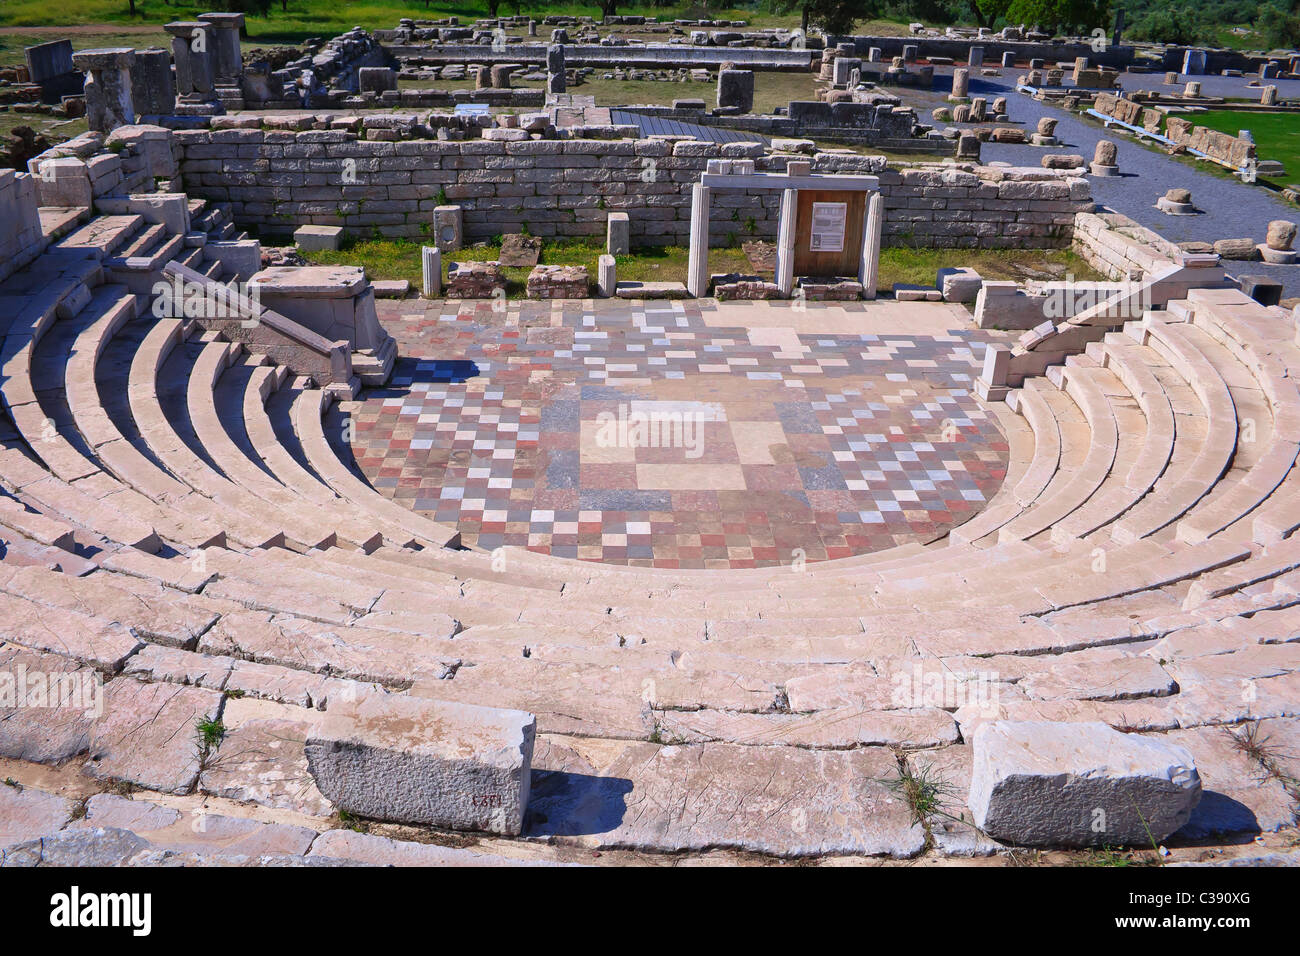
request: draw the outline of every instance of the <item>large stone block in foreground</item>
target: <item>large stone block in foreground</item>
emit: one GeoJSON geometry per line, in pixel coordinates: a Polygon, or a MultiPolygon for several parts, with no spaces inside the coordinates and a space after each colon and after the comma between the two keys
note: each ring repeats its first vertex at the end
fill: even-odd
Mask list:
{"type": "Polygon", "coordinates": [[[1145,845],[1163,840],[1186,823],[1201,796],[1201,781],[1188,749],[1154,738],[1119,732],[1100,722],[1075,723],[994,721],[982,724],[974,734],[974,765],[969,800],[976,824],[996,839],[1020,845],[1069,847],[1145,845]]]}
{"type": "Polygon", "coordinates": [[[339,808],[363,816],[390,821],[518,836],[528,799],[536,720],[526,712],[393,695],[377,695],[331,706],[326,718],[306,741],[308,765],[321,793],[339,808]]]}

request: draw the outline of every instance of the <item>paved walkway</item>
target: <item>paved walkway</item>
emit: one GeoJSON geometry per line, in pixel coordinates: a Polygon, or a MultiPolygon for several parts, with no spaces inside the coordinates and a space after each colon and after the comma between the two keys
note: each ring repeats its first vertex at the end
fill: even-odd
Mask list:
{"type": "MultiPolygon", "coordinates": [[[[1262,243],[1268,222],[1273,219],[1300,220],[1300,212],[1266,189],[1222,178],[1139,145],[1119,132],[1109,137],[1102,128],[1082,121],[1063,110],[1042,103],[1014,91],[1014,81],[1023,71],[1004,70],[1001,78],[971,76],[971,96],[1007,96],[1010,117],[1031,132],[1042,116],[1058,119],[1057,135],[1065,145],[1051,150],[1025,145],[985,143],[981,154],[984,161],[1005,161],[1017,165],[1038,166],[1044,152],[1081,153],[1090,161],[1097,142],[1108,137],[1118,145],[1121,176],[1113,178],[1089,177],[1095,200],[1176,242],[1251,237],[1262,243]],[[1168,188],[1190,188],[1199,216],[1167,216],[1155,209],[1155,202],[1168,188]]],[[[1286,296],[1300,296],[1300,266],[1272,266],[1257,261],[1224,263],[1232,274],[1269,275],[1284,283],[1286,296]]],[[[1202,77],[1204,92],[1223,96],[1234,79],[1236,95],[1246,95],[1243,78],[1202,77]],[[1205,81],[1221,81],[1213,88],[1205,81]]],[[[1300,81],[1283,81],[1279,92],[1282,97],[1300,96],[1300,81]]],[[[1143,75],[1147,84],[1162,84],[1163,74],[1143,75]]],[[[1300,170],[1288,170],[1288,174],[1300,182],[1300,170]]],[[[941,80],[936,76],[937,83],[950,83],[950,73],[941,80]]]]}
{"type": "Polygon", "coordinates": [[[1007,334],[973,329],[964,308],[940,303],[807,304],[594,301],[512,302],[508,313],[493,312],[490,302],[382,302],[381,319],[398,340],[400,358],[389,387],[363,393],[353,450],[362,471],[380,492],[441,522],[457,524],[467,545],[487,549],[511,544],[564,557],[670,568],[741,568],[823,560],[934,539],[980,510],[1005,478],[1009,448],[995,421],[969,393],[987,342],[1007,340],[1007,334]]]}

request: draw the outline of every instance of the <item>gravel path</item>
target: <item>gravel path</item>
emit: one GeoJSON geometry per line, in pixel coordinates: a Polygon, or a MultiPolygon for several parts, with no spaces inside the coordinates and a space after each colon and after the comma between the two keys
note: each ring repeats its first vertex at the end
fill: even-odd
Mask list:
{"type": "MultiPolygon", "coordinates": [[[[1014,92],[1014,80],[1021,72],[1007,70],[1001,78],[971,76],[971,96],[1007,96],[1010,118],[1032,132],[1041,116],[1058,119],[1057,136],[1065,145],[1051,150],[1025,145],[984,143],[981,156],[984,161],[1004,161],[1017,165],[1038,166],[1044,152],[1078,153],[1091,160],[1097,141],[1108,137],[1117,144],[1121,176],[1113,178],[1089,177],[1095,200],[1176,242],[1251,237],[1262,243],[1268,222],[1274,219],[1298,220],[1298,211],[1269,190],[1216,176],[1139,145],[1122,133],[1110,136],[1099,126],[1090,125],[1059,109],[1014,92]],[[1168,188],[1189,188],[1200,214],[1191,216],[1168,216],[1155,209],[1155,202],[1168,188]]],[[[1258,262],[1224,262],[1230,274],[1268,275],[1284,283],[1286,297],[1300,296],[1300,266],[1274,266],[1258,262]]],[[[1235,94],[1243,95],[1245,78],[1201,77],[1204,92],[1219,95],[1234,91],[1226,85],[1235,81],[1235,94]],[[1209,80],[1220,81],[1223,91],[1210,90],[1209,80]]],[[[1279,91],[1281,96],[1300,96],[1300,81],[1282,81],[1289,89],[1279,91]]],[[[1144,80],[1160,84],[1163,75],[1143,75],[1144,80]]],[[[1300,181],[1300,170],[1287,171],[1300,181]]]]}

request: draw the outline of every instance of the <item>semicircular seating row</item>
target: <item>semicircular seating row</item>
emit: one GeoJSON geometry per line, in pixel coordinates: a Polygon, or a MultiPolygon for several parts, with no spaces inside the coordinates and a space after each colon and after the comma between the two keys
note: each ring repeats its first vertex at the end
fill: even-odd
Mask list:
{"type": "MultiPolygon", "coordinates": [[[[1001,717],[1105,721],[1128,730],[1166,731],[1242,720],[1233,682],[1259,678],[1249,717],[1296,714],[1300,657],[1300,471],[1300,356],[1290,318],[1233,290],[1197,291],[1110,334],[993,407],[1012,445],[1012,468],[996,498],[943,541],[791,569],[692,572],[593,565],[508,549],[495,556],[454,548],[455,531],[404,509],[369,487],[340,443],[348,404],[182,319],[155,319],[145,296],[106,279],[102,264],[54,250],[4,284],[0,439],[0,603],[4,642],[32,653],[72,658],[120,681],[172,682],[222,691],[230,717],[251,698],[318,710],[345,684],[536,712],[540,733],[661,742],[666,725],[677,742],[837,749],[886,744],[906,750],[958,747],[979,719],[956,703],[898,697],[900,673],[995,674],[1001,717]],[[845,741],[826,718],[849,711],[862,729],[845,741]],[[1207,654],[1240,666],[1203,666],[1207,654]]],[[[301,797],[225,779],[221,793],[302,810],[301,797]]]]}

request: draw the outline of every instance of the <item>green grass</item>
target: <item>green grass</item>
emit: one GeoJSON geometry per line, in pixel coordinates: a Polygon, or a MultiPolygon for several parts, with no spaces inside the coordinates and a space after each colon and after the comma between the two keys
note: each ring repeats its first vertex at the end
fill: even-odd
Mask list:
{"type": "MultiPolygon", "coordinates": [[[[1062,279],[1069,275],[1082,282],[1104,278],[1070,250],[961,250],[890,247],[882,251],[877,291],[889,292],[895,283],[933,285],[939,268],[957,265],[971,267],[990,280],[1062,279]]],[[[421,243],[410,240],[367,240],[351,242],[338,251],[309,253],[306,258],[317,265],[362,265],[371,279],[407,279],[417,288],[422,281],[421,243]]],[[[618,281],[686,281],[688,251],[684,247],[638,248],[631,255],[617,257],[618,281]]],[[[585,265],[594,283],[598,257],[604,253],[604,243],[594,238],[544,241],[538,264],[585,265]]],[[[711,273],[756,273],[739,245],[709,249],[709,266],[711,273]]],[[[501,255],[499,240],[444,256],[444,271],[449,261],[493,261],[501,255]]],[[[508,296],[523,296],[529,268],[505,268],[508,296]]]]}
{"type": "MultiPolygon", "coordinates": [[[[127,46],[137,49],[168,46],[170,37],[161,29],[125,30],[107,27],[101,30],[81,31],[65,35],[72,41],[74,50],[127,46]]],[[[20,65],[25,62],[23,48],[65,36],[59,32],[26,33],[0,33],[0,67],[20,65]]]]}
{"type": "Polygon", "coordinates": [[[1281,161],[1287,171],[1283,177],[1276,177],[1268,180],[1280,185],[1300,179],[1300,138],[1297,134],[1298,117],[1292,113],[1275,113],[1210,110],[1188,118],[1195,124],[1236,136],[1241,129],[1250,130],[1257,147],[1256,151],[1258,159],[1281,161]]]}
{"type": "MultiPolygon", "coordinates": [[[[407,279],[417,288],[422,282],[421,243],[409,240],[364,240],[347,244],[340,251],[310,253],[305,258],[318,265],[362,265],[371,279],[407,279]]],[[[628,256],[616,256],[618,281],[685,281],[688,253],[684,247],[640,248],[628,256]]],[[[538,264],[585,265],[594,284],[597,273],[597,260],[606,250],[602,240],[567,239],[543,242],[538,264]]],[[[742,250],[735,248],[710,250],[710,267],[713,272],[753,272],[742,250]]],[[[449,261],[494,261],[500,256],[501,244],[495,241],[444,255],[444,274],[449,261]]],[[[503,268],[507,281],[507,296],[523,297],[530,268],[503,268]]]]}
{"type": "MultiPolygon", "coordinates": [[[[609,70],[597,69],[585,82],[572,86],[570,92],[582,95],[595,95],[597,106],[646,105],[669,106],[675,99],[700,98],[709,108],[716,105],[716,83],[690,81],[606,80],[601,77],[609,70]]],[[[754,113],[770,114],[777,106],[785,107],[793,100],[815,99],[816,90],[813,74],[806,73],[758,72],[755,76],[754,113]]]]}
{"type": "MultiPolygon", "coordinates": [[[[392,29],[401,18],[432,19],[455,15],[464,23],[489,16],[485,0],[433,0],[428,5],[414,0],[291,0],[284,12],[276,0],[268,17],[248,17],[248,37],[277,42],[297,42],[308,36],[334,36],[355,26],[392,29]]],[[[19,27],[107,24],[158,24],[187,18],[212,9],[209,2],[137,0],[137,15],[132,19],[126,0],[6,0],[0,10],[0,26],[19,27]]],[[[594,3],[520,1],[517,12],[540,19],[547,15],[591,16],[600,19],[600,8],[594,3]]],[[[745,20],[753,26],[795,26],[798,16],[776,16],[760,10],[709,8],[711,18],[745,20]]],[[[631,4],[619,10],[620,15],[655,15],[670,21],[691,5],[684,3],[671,7],[631,4]]],[[[514,5],[507,0],[499,7],[498,16],[515,15],[514,5]]],[[[620,33],[636,32],[620,28],[620,33]]]]}
{"type": "MultiPolygon", "coordinates": [[[[701,98],[709,108],[716,105],[716,82],[652,80],[607,80],[602,77],[609,69],[599,68],[584,81],[570,86],[569,93],[595,97],[596,106],[652,105],[670,106],[675,99],[701,98]]],[[[755,79],[754,113],[771,113],[777,106],[786,107],[790,101],[815,98],[816,90],[813,75],[808,73],[757,73],[755,79]]],[[[448,80],[399,79],[398,89],[424,89],[459,90],[476,88],[473,76],[462,80],[448,80]]],[[[542,89],[545,81],[515,80],[513,84],[516,88],[542,89]]]]}
{"type": "Polygon", "coordinates": [[[1128,851],[1105,846],[1088,852],[1080,858],[1079,865],[1086,867],[1124,868],[1131,867],[1148,867],[1157,865],[1159,861],[1137,851],[1128,851]]]}
{"type": "Polygon", "coordinates": [[[1105,278],[1071,250],[1043,250],[1023,249],[1011,250],[939,249],[893,246],[882,249],[878,285],[878,291],[889,291],[895,283],[933,286],[939,268],[958,266],[973,268],[985,279],[1023,281],[1027,279],[1058,280],[1071,276],[1077,281],[1097,281],[1105,278]]]}
{"type": "MultiPolygon", "coordinates": [[[[485,0],[355,0],[290,0],[282,11],[280,0],[272,0],[272,9],[267,17],[250,16],[247,21],[247,41],[253,44],[296,44],[309,37],[331,37],[357,26],[372,29],[393,29],[401,18],[428,19],[458,16],[464,24],[489,15],[485,0]]],[[[81,42],[91,35],[71,33],[76,48],[121,44],[128,34],[112,31],[112,26],[140,28],[191,18],[214,7],[208,0],[137,0],[135,17],[130,14],[128,0],[5,0],[0,6],[0,28],[73,27],[104,27],[93,32],[93,42],[81,42]]],[[[633,2],[619,8],[619,15],[643,15],[669,21],[679,17],[698,16],[700,8],[706,6],[709,19],[743,20],[752,28],[799,26],[798,14],[775,15],[761,2],[751,8],[684,1],[662,6],[633,2]]],[[[590,16],[600,20],[599,5],[565,0],[522,0],[517,4],[504,0],[498,10],[498,16],[527,15],[539,20],[546,15],[590,16]]],[[[907,35],[907,23],[875,19],[858,21],[856,32],[883,35],[907,35]]],[[[12,49],[16,45],[20,62],[21,47],[50,37],[32,39],[31,35],[0,36],[0,63],[13,62],[12,49]]],[[[661,33],[619,26],[616,33],[623,36],[664,37],[661,33]]],[[[148,45],[155,45],[166,38],[160,29],[148,45]]],[[[137,36],[130,45],[143,46],[137,36]]]]}
{"type": "MultiPolygon", "coordinates": [[[[1250,130],[1257,145],[1257,158],[1281,161],[1286,173],[1280,177],[1259,177],[1261,182],[1280,187],[1300,180],[1300,149],[1294,141],[1295,114],[1224,110],[1206,110],[1179,116],[1195,124],[1235,135],[1242,129],[1250,130]]],[[[1125,141],[1166,157],[1216,178],[1241,182],[1239,175],[1227,167],[1186,153],[1170,154],[1164,146],[1149,140],[1128,136],[1125,141]]],[[[1075,118],[1100,130],[1105,128],[1100,121],[1082,112],[1076,112],[1075,118]]],[[[1163,121],[1159,132],[1164,132],[1163,121]]]]}
{"type": "Polygon", "coordinates": [[[88,127],[85,118],[65,119],[48,115],[13,112],[0,112],[0,140],[6,140],[13,129],[22,126],[29,126],[39,135],[43,135],[53,144],[65,141],[86,131],[88,127]]]}

